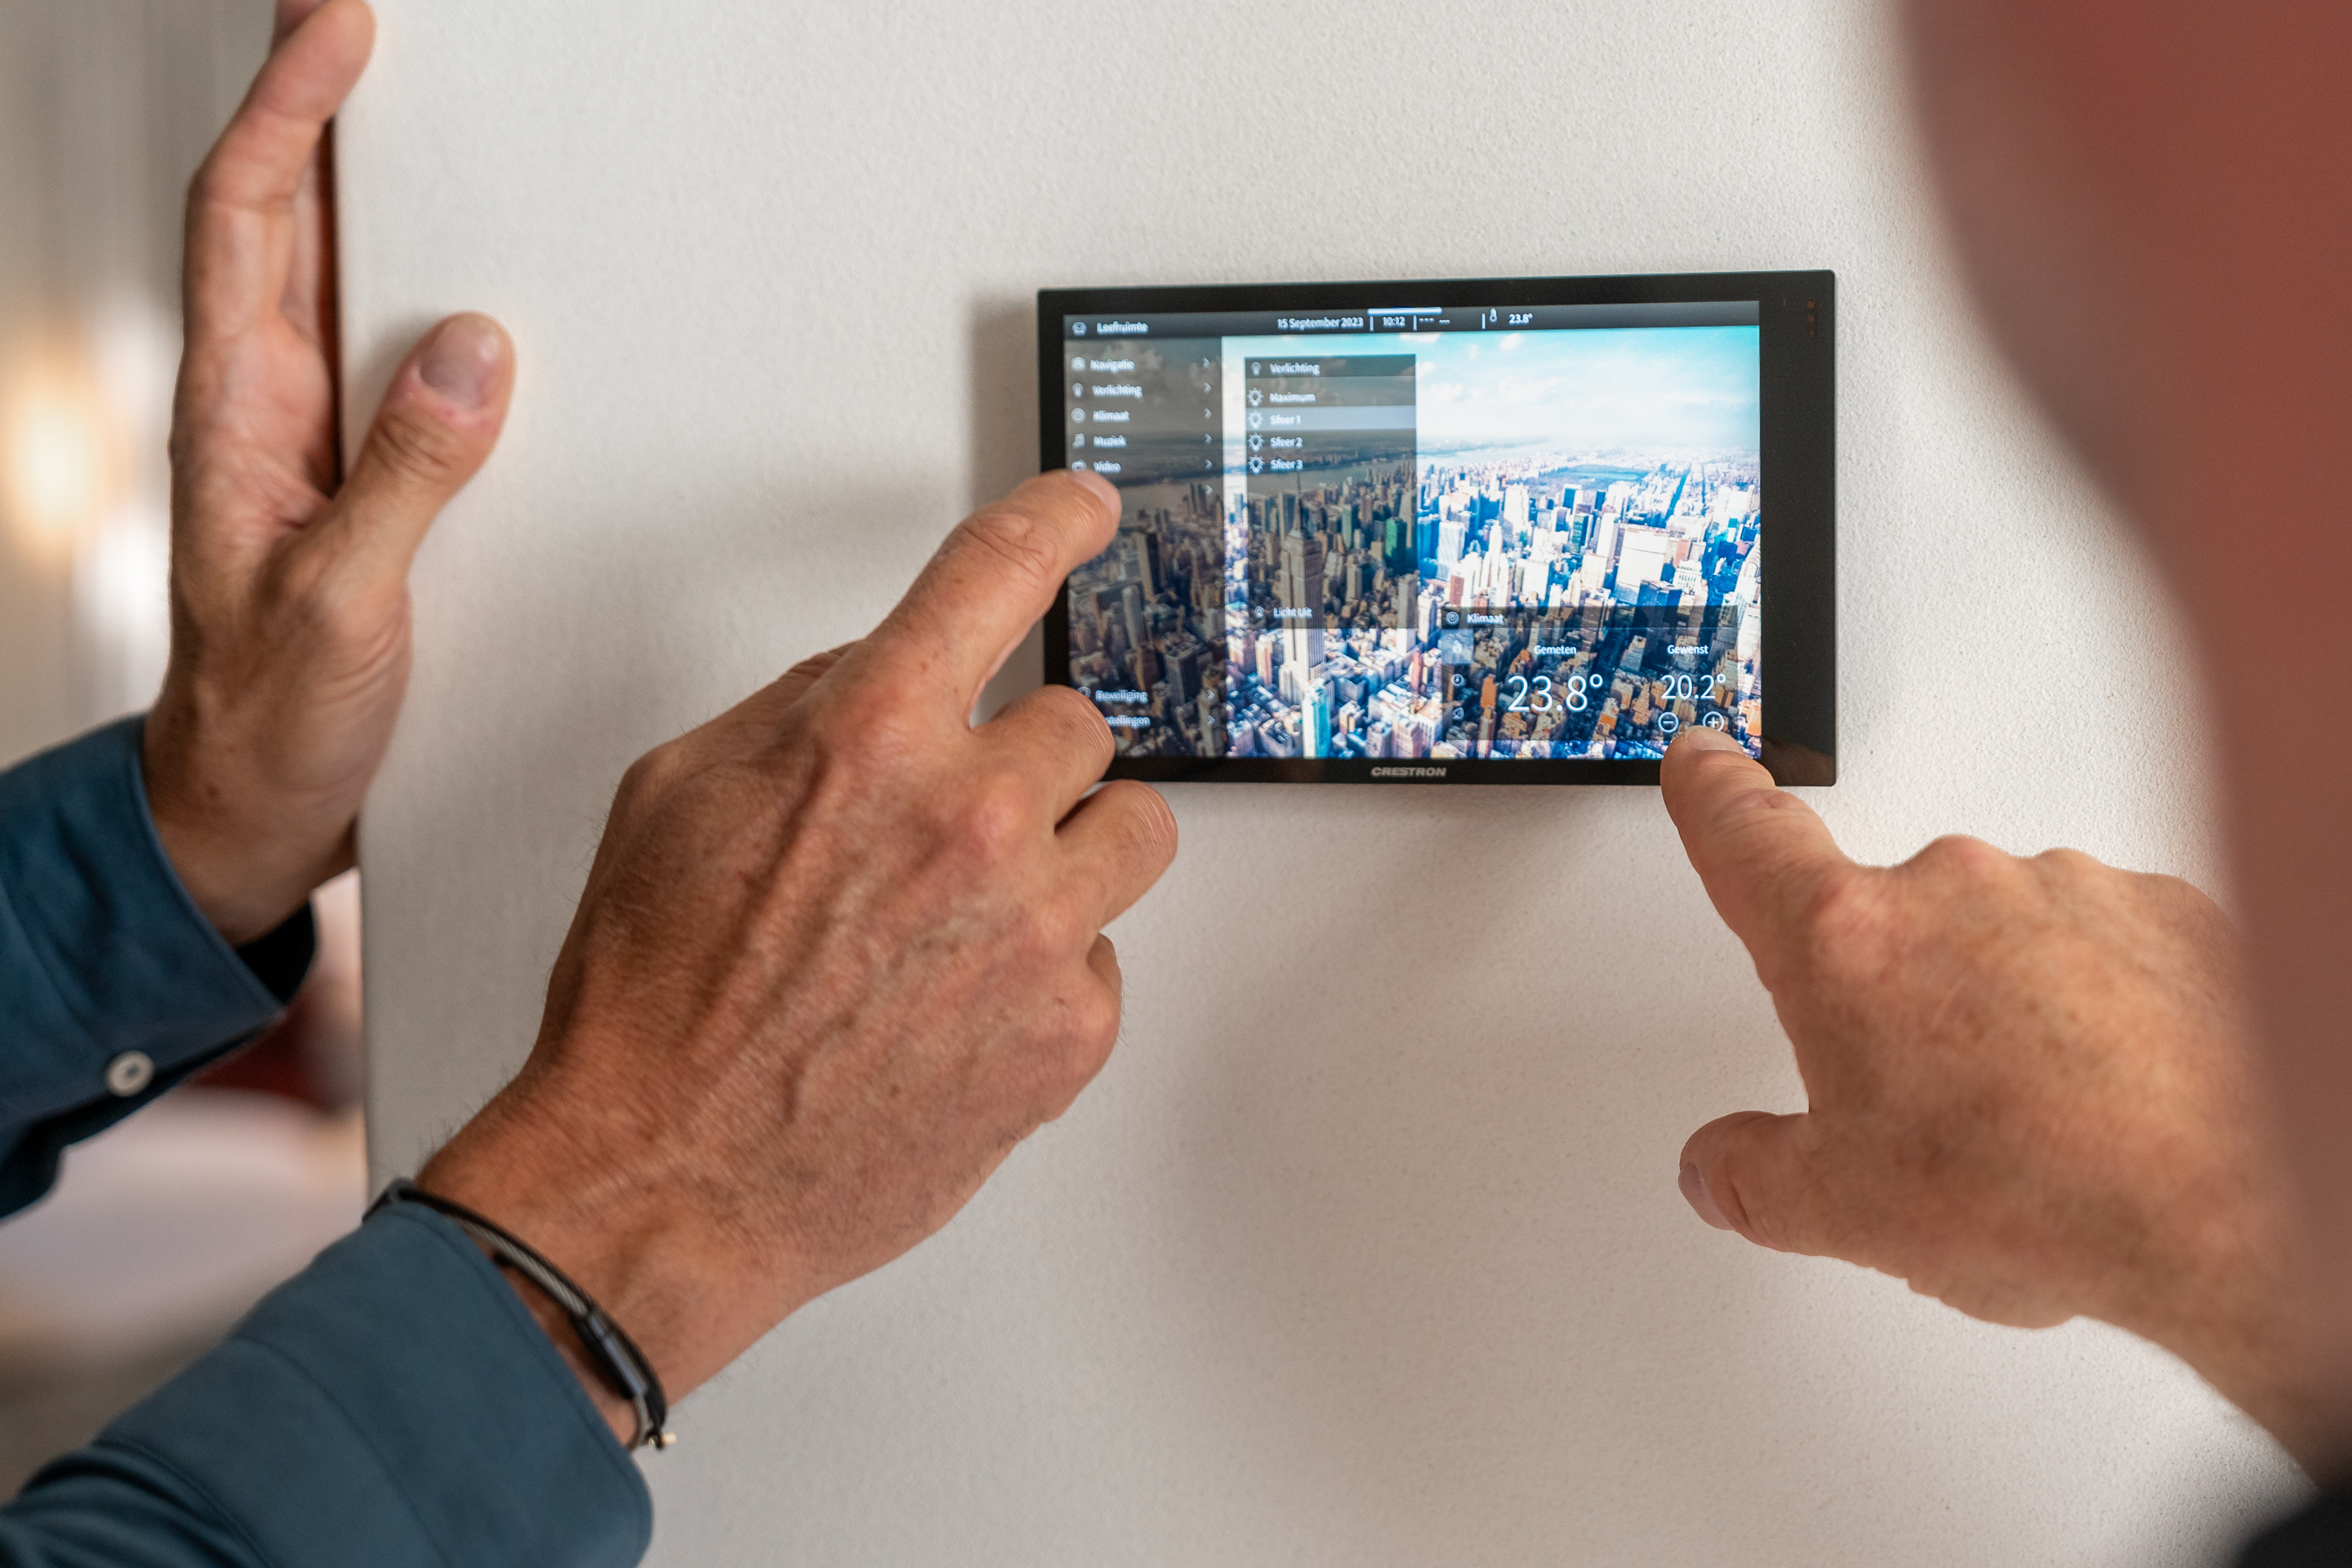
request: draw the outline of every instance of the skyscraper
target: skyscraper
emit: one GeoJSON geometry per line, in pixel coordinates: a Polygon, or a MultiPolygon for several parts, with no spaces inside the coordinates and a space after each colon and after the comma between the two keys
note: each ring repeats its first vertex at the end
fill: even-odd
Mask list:
{"type": "Polygon", "coordinates": [[[1320,610],[1324,597],[1325,577],[1325,546],[1321,535],[1293,534],[1283,537],[1275,592],[1277,605],[1313,613],[1320,610]]]}
{"type": "Polygon", "coordinates": [[[1119,597],[1128,640],[1131,666],[1139,681],[1141,671],[1140,650],[1144,647],[1143,594],[1139,585],[1130,583],[1122,587],[1119,597]]]}
{"type": "Polygon", "coordinates": [[[1461,560],[1465,552],[1467,530],[1464,521],[1458,519],[1448,519],[1438,524],[1436,558],[1440,576],[1449,574],[1461,560]]]}
{"type": "Polygon", "coordinates": [[[1332,722],[1332,696],[1328,687],[1311,684],[1307,689],[1303,703],[1303,755],[1309,757],[1324,757],[1329,754],[1332,722]]]}

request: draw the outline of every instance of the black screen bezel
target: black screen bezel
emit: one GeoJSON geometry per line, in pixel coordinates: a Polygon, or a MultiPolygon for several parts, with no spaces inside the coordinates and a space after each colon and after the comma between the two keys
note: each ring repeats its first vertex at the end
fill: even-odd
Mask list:
{"type": "MultiPolygon", "coordinates": [[[[1765,570],[1759,584],[1765,695],[1763,761],[1780,784],[1830,784],[1836,777],[1835,396],[1833,340],[1835,275],[1825,270],[1454,280],[1041,289],[1036,297],[1042,472],[1066,463],[1062,365],[1066,316],[1362,310],[1407,297],[1454,308],[1756,300],[1759,325],[1759,468],[1770,517],[1765,570]]],[[[1655,784],[1661,764],[1652,760],[1453,759],[1412,763],[1412,773],[1374,759],[1181,758],[1115,758],[1105,777],[1139,780],[1403,784],[1655,784]]],[[[1045,679],[1052,684],[1074,685],[1069,673],[1068,594],[1059,593],[1045,621],[1045,679]]]]}

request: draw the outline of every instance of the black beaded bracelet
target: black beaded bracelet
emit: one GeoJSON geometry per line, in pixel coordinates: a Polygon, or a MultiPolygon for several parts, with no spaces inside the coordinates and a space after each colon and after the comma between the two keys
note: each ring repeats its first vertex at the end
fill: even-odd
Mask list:
{"type": "Polygon", "coordinates": [[[666,1427],[668,1407],[665,1391],[650,1363],[625,1332],[590,1297],[538,1251],[493,1222],[462,1205],[419,1188],[412,1180],[395,1179],[370,1208],[369,1215],[393,1202],[413,1202],[442,1214],[492,1254],[501,1265],[514,1268],[563,1310],[577,1337],[613,1391],[635,1408],[636,1429],[628,1446],[667,1448],[677,1440],[666,1427]]]}

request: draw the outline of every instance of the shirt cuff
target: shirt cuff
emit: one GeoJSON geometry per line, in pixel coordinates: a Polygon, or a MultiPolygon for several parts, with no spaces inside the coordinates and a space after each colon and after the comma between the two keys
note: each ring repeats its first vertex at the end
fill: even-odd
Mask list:
{"type": "Polygon", "coordinates": [[[87,1136],[266,1026],[292,996],[309,965],[316,938],[307,906],[277,931],[242,950],[234,950],[196,907],[164,853],[148,808],[141,752],[144,720],[134,716],[0,772],[0,1000],[10,1017],[9,1049],[0,1060],[0,1146],[9,1151],[0,1211],[37,1195],[48,1178],[19,1164],[24,1129],[61,1118],[71,1122],[71,1136],[87,1136]],[[29,1194],[17,1192],[32,1175],[40,1177],[29,1194]]]}
{"type": "Polygon", "coordinates": [[[93,1445],[46,1468],[6,1511],[7,1524],[54,1539],[91,1529],[112,1540],[123,1526],[117,1513],[166,1507],[188,1534],[248,1542],[254,1559],[291,1568],[433,1563],[447,1568],[628,1568],[650,1542],[652,1506],[640,1473],[536,1321],[495,1266],[449,1221],[413,1205],[383,1209],[259,1305],[225,1344],[109,1427],[93,1445]]]}

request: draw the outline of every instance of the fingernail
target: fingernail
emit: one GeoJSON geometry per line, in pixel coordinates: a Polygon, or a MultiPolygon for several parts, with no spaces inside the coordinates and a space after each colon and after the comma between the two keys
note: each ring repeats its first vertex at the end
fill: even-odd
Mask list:
{"type": "Polygon", "coordinates": [[[1116,487],[1090,470],[1073,470],[1073,477],[1095,492],[1104,503],[1111,515],[1116,518],[1123,509],[1123,502],[1116,487]]]}
{"type": "Polygon", "coordinates": [[[1704,1174],[1695,1163],[1685,1162],[1681,1166],[1679,1183],[1681,1192],[1692,1207],[1706,1224],[1720,1230],[1729,1230],[1734,1228],[1724,1215],[1708,1190],[1704,1174]]]}
{"type": "Polygon", "coordinates": [[[419,376],[429,386],[460,406],[473,410],[488,405],[498,384],[507,353],[504,334],[486,317],[469,315],[457,317],[436,329],[419,363],[419,376]]]}
{"type": "Polygon", "coordinates": [[[1685,730],[1673,744],[1692,751],[1723,751],[1745,752],[1745,748],[1726,733],[1710,728],[1700,727],[1685,730]]]}

